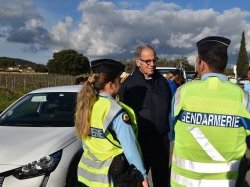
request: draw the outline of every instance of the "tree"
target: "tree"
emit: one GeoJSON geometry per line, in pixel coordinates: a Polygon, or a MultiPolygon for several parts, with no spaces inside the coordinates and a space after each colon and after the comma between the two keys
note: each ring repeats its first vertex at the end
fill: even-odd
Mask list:
{"type": "Polygon", "coordinates": [[[237,72],[237,76],[243,78],[245,78],[247,74],[247,70],[249,66],[247,51],[246,51],[245,34],[243,30],[241,41],[241,43],[238,56],[237,63],[237,69],[236,67],[237,72]]]}
{"type": "Polygon", "coordinates": [[[70,49],[66,50],[63,50],[59,52],[53,54],[53,59],[49,60],[48,64],[47,62],[48,72],[53,74],[72,75],[77,75],[87,73],[90,71],[89,62],[88,58],[79,53],[74,50],[70,49]]]}
{"type": "Polygon", "coordinates": [[[46,65],[41,64],[37,64],[37,66],[36,64],[34,68],[35,72],[48,72],[48,70],[46,66],[46,65]]]}
{"type": "Polygon", "coordinates": [[[180,57],[175,59],[168,60],[165,58],[160,58],[158,62],[157,66],[162,67],[181,67],[187,71],[194,71],[194,66],[188,63],[188,58],[183,56],[184,57],[180,57]]]}
{"type": "Polygon", "coordinates": [[[194,71],[195,69],[196,68],[192,65],[188,63],[188,58],[186,57],[181,57],[181,58],[174,60],[178,62],[175,63],[180,65],[179,66],[183,68],[184,70],[189,71],[194,71]]]}
{"type": "Polygon", "coordinates": [[[15,66],[15,62],[13,60],[6,58],[1,58],[0,63],[0,68],[6,68],[10,67],[15,66]]]}
{"type": "Polygon", "coordinates": [[[125,59],[121,60],[121,61],[125,66],[125,72],[130,73],[132,73],[135,67],[136,66],[134,61],[132,60],[123,60],[125,59]]]}

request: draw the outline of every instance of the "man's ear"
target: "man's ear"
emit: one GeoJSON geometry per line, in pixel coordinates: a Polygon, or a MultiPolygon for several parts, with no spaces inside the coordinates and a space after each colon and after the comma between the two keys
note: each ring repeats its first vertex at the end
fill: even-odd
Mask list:
{"type": "Polygon", "coordinates": [[[112,82],[109,82],[108,85],[111,90],[113,89],[113,85],[112,82]]]}
{"type": "Polygon", "coordinates": [[[141,61],[138,59],[136,59],[135,62],[137,67],[140,67],[141,61]]]}
{"type": "Polygon", "coordinates": [[[206,63],[202,60],[200,60],[200,71],[202,72],[205,68],[206,63]]]}
{"type": "Polygon", "coordinates": [[[196,55],[196,63],[200,64],[201,62],[200,56],[197,54],[196,55]]]}
{"type": "Polygon", "coordinates": [[[201,72],[206,73],[210,71],[211,70],[207,63],[205,61],[201,60],[200,66],[201,70],[200,68],[201,72]]]}

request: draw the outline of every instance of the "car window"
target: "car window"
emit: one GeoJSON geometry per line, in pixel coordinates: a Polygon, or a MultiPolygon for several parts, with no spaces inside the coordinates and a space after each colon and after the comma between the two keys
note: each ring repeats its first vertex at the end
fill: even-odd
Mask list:
{"type": "Polygon", "coordinates": [[[182,75],[186,80],[186,77],[185,70],[184,70],[180,68],[170,68],[166,67],[168,68],[160,67],[155,68],[157,69],[157,71],[165,77],[167,74],[168,73],[171,71],[176,72],[176,73],[182,75]]]}
{"type": "Polygon", "coordinates": [[[177,69],[157,69],[158,72],[162,74],[166,74],[171,71],[175,71],[177,69]]]}
{"type": "Polygon", "coordinates": [[[0,119],[0,125],[11,126],[28,126],[37,127],[41,126],[52,127],[69,127],[74,126],[74,115],[75,107],[76,93],[66,93],[57,92],[55,93],[49,93],[29,94],[24,97],[17,102],[3,113],[1,114],[0,119]]]}
{"type": "Polygon", "coordinates": [[[186,77],[187,81],[190,81],[194,79],[194,75],[195,77],[197,73],[195,72],[186,72],[186,77]]]}

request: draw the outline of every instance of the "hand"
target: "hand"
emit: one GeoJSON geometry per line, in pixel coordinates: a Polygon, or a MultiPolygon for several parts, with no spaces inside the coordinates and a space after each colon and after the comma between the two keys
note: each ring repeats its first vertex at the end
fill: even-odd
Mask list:
{"type": "Polygon", "coordinates": [[[142,187],[149,187],[148,180],[146,177],[142,183],[142,187]]]}

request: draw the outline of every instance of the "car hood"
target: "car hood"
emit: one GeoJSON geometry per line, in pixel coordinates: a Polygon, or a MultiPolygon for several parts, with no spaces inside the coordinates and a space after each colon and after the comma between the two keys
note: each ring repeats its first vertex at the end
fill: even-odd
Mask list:
{"type": "Polygon", "coordinates": [[[0,148],[1,152],[0,157],[0,172],[7,169],[12,169],[39,159],[47,155],[49,155],[57,151],[62,149],[70,144],[75,141],[78,141],[74,133],[74,127],[12,127],[0,126],[0,148]]]}

